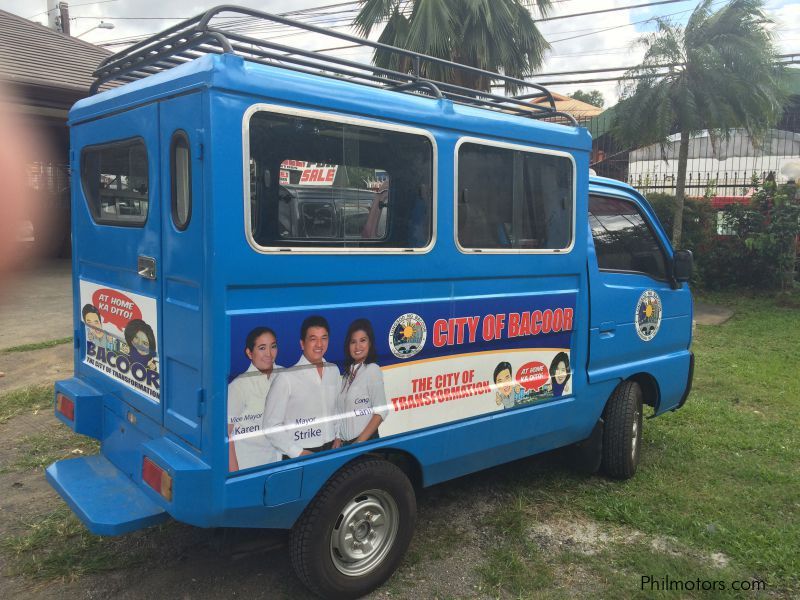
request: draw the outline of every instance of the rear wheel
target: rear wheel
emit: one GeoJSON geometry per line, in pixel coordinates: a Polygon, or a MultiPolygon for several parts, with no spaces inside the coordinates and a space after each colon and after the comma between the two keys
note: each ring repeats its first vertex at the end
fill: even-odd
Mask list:
{"type": "Polygon", "coordinates": [[[412,536],[416,518],[416,503],[412,485],[401,469],[385,460],[371,457],[356,460],[335,474],[309,505],[292,531],[290,543],[293,565],[299,577],[307,587],[323,598],[354,598],[364,595],[384,582],[394,571],[408,547],[412,536]]]}
{"type": "Polygon", "coordinates": [[[624,381],[616,388],[608,402],[604,414],[604,424],[602,458],[602,467],[604,472],[613,478],[622,479],[628,479],[635,474],[639,461],[642,437],[642,392],[640,386],[634,381],[624,381]]]}

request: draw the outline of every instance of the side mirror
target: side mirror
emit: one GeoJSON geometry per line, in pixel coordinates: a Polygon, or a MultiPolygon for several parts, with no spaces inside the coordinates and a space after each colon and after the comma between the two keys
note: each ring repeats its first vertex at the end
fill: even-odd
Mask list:
{"type": "Polygon", "coordinates": [[[673,273],[674,279],[678,282],[682,282],[689,281],[693,270],[693,253],[689,250],[679,250],[674,253],[673,260],[673,273]]]}

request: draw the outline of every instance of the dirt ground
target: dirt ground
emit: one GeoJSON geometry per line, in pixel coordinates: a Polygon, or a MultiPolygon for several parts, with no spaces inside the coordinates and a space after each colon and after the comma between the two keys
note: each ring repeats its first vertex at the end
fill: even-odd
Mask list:
{"type": "MultiPolygon", "coordinates": [[[[297,599],[312,598],[292,573],[284,533],[253,530],[205,530],[172,522],[152,529],[100,542],[83,540],[111,556],[107,571],[97,574],[74,573],[72,577],[48,578],[36,573],[21,574],[0,551],[0,598],[137,598],[244,598],[297,599]]],[[[479,570],[497,544],[497,530],[486,522],[502,512],[509,498],[502,485],[520,469],[556,460],[550,455],[503,466],[420,491],[418,498],[418,524],[409,552],[397,574],[368,598],[492,598],[498,595],[483,583],[479,570]]],[[[82,441],[54,418],[50,409],[33,414],[21,414],[0,425],[0,542],[13,538],[64,509],[64,503],[45,481],[42,466],[19,468],[20,461],[30,455],[30,442],[38,436],[51,441],[63,455],[80,454],[82,441]]],[[[49,265],[21,280],[19,286],[0,303],[0,348],[70,336],[69,265],[49,265]]],[[[526,535],[546,554],[568,551],[591,557],[618,540],[642,540],[643,533],[583,520],[544,515],[526,535]]],[[[0,354],[0,393],[35,384],[45,384],[70,374],[72,367],[72,345],[68,343],[51,348],[0,354]]],[[[591,597],[593,576],[578,565],[558,574],[567,579],[568,596],[591,597]]],[[[667,552],[675,552],[671,541],[654,539],[645,541],[667,552]]],[[[725,561],[725,557],[704,557],[709,561],[725,561]]]]}
{"type": "MultiPolygon", "coordinates": [[[[205,530],[175,523],[170,524],[112,540],[120,546],[113,553],[133,558],[144,556],[135,566],[116,568],[109,572],[64,579],[45,579],[16,574],[0,552],[0,598],[218,598],[223,597],[304,599],[311,597],[294,576],[287,553],[285,533],[254,530],[205,530]]],[[[1,352],[7,348],[71,336],[71,300],[70,263],[64,260],[37,265],[3,284],[0,303],[0,394],[34,385],[49,384],[72,373],[73,349],[71,343],[25,352],[1,352]]],[[[28,453],[31,436],[44,436],[67,452],[82,441],[56,420],[49,409],[33,414],[22,414],[0,425],[0,541],[29,531],[31,526],[65,505],[45,480],[42,468],[20,469],[13,466],[28,453]]],[[[446,561],[422,561],[404,570],[403,579],[413,579],[414,596],[425,589],[421,596],[474,596],[478,580],[473,568],[482,553],[469,545],[446,561]]],[[[419,526],[423,534],[414,541],[419,546],[426,546],[432,531],[441,527],[440,518],[448,504],[465,502],[452,488],[440,486],[434,490],[423,491],[419,502],[419,526]]],[[[477,540],[481,533],[467,516],[487,509],[486,500],[470,496],[469,506],[450,507],[471,539],[477,540]]],[[[389,585],[374,593],[373,598],[405,597],[389,585]]]]}
{"type": "MultiPolygon", "coordinates": [[[[312,597],[293,575],[283,534],[271,532],[232,530],[205,530],[175,523],[119,539],[124,543],[147,548],[147,557],[141,564],[97,575],[82,576],[74,581],[44,580],[8,574],[9,567],[0,555],[0,597],[11,598],[192,598],[209,599],[225,597],[302,599],[312,597]]],[[[463,542],[457,554],[431,561],[423,558],[394,577],[404,582],[412,582],[409,589],[386,585],[369,598],[424,597],[480,597],[475,567],[480,562],[486,541],[480,526],[481,516],[494,507],[491,485],[479,485],[463,495],[463,482],[422,491],[419,500],[418,530],[414,544],[426,553],[431,535],[437,535],[443,526],[442,515],[457,515],[446,525],[460,532],[463,542]]],[[[0,426],[0,488],[5,491],[0,497],[0,539],[22,533],[29,525],[64,503],[46,482],[41,471],[2,472],[24,449],[23,441],[32,431],[47,432],[65,428],[47,411],[34,415],[21,415],[0,426]]]]}
{"type": "Polygon", "coordinates": [[[72,336],[72,316],[71,264],[69,260],[53,260],[32,265],[11,275],[0,283],[0,350],[25,344],[72,336]]]}
{"type": "Polygon", "coordinates": [[[0,353],[0,374],[0,394],[16,389],[36,385],[50,384],[56,380],[71,376],[73,371],[73,347],[71,343],[66,343],[54,347],[19,353],[0,353]]]}
{"type": "MultiPolygon", "coordinates": [[[[227,598],[314,599],[294,576],[287,551],[285,534],[252,530],[205,530],[172,522],[165,525],[111,540],[113,554],[131,558],[131,565],[117,564],[105,573],[48,579],[15,574],[0,552],[0,597],[43,599],[80,598],[159,599],[163,598],[208,599],[227,598]]],[[[496,530],[487,524],[510,499],[501,489],[517,468],[530,469],[532,464],[552,464],[556,457],[547,455],[493,469],[424,490],[418,493],[418,519],[414,539],[403,564],[389,581],[366,598],[377,600],[401,598],[498,598],[481,580],[479,569],[497,543],[496,530]]],[[[0,425],[0,490],[0,539],[19,534],[64,504],[47,483],[41,470],[10,472],[4,469],[25,451],[24,441],[31,431],[50,433],[67,429],[47,411],[32,415],[20,415],[0,425]]],[[[582,568],[580,556],[593,557],[614,543],[644,543],[664,554],[675,555],[687,551],[670,538],[650,537],[632,529],[596,523],[586,518],[566,517],[551,513],[527,529],[527,536],[544,555],[557,556],[567,551],[578,558],[560,574],[559,597],[565,597],[565,588],[574,591],[574,597],[592,597],[597,575],[582,568]]],[[[695,557],[716,567],[723,567],[728,559],[720,554],[695,557]]],[[[549,598],[547,591],[527,597],[549,598]]]]}

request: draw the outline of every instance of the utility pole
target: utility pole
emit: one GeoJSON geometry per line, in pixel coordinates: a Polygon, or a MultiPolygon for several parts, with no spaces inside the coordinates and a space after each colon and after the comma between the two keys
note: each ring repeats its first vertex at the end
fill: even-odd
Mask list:
{"type": "Polygon", "coordinates": [[[67,2],[59,2],[59,9],[61,26],[61,30],[65,35],[70,35],[70,24],[68,4],[67,2]]]}
{"type": "Polygon", "coordinates": [[[60,19],[59,0],[47,0],[47,9],[48,27],[52,29],[57,31],[61,31],[59,23],[60,19]]]}
{"type": "Polygon", "coordinates": [[[68,6],[67,2],[56,0],[47,0],[47,8],[48,26],[54,30],[70,36],[70,23],[68,6]]]}

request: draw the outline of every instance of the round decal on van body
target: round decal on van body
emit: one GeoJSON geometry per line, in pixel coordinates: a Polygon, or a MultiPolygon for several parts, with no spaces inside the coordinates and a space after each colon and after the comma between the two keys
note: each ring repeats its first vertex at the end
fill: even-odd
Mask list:
{"type": "Polygon", "coordinates": [[[660,327],[662,315],[662,305],[659,295],[653,290],[646,290],[640,297],[637,304],[635,314],[635,325],[638,336],[644,341],[649,341],[653,339],[657,333],[660,327]]]}
{"type": "Polygon", "coordinates": [[[406,313],[397,318],[390,329],[389,336],[389,345],[392,352],[398,358],[409,358],[419,353],[424,346],[427,335],[427,330],[424,321],[419,315],[412,313],[406,313]]]}

